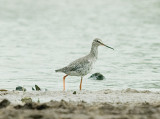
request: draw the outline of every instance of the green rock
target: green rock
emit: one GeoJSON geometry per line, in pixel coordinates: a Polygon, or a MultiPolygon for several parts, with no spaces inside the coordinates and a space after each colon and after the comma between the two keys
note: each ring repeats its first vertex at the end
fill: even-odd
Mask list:
{"type": "Polygon", "coordinates": [[[102,74],[98,73],[96,73],[92,74],[89,78],[89,79],[100,80],[104,80],[105,78],[102,74]]]}
{"type": "Polygon", "coordinates": [[[37,85],[35,85],[35,87],[36,91],[40,91],[41,90],[39,86],[37,85]]]}
{"type": "Polygon", "coordinates": [[[20,86],[16,87],[16,90],[19,91],[26,91],[26,88],[22,87],[23,86],[20,86]]]}
{"type": "Polygon", "coordinates": [[[32,90],[36,90],[33,88],[32,86],[32,90]]]}
{"type": "Polygon", "coordinates": [[[73,94],[76,94],[76,91],[74,91],[73,94]]]}

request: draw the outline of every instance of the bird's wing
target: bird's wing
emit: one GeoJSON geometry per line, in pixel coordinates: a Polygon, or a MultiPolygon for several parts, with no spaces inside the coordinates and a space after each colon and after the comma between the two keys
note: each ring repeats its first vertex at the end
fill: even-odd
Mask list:
{"type": "Polygon", "coordinates": [[[72,62],[67,66],[63,68],[56,70],[58,72],[64,72],[65,73],[71,71],[76,71],[80,70],[86,66],[91,64],[91,63],[90,59],[89,61],[87,57],[84,57],[80,58],[72,62]]]}
{"type": "Polygon", "coordinates": [[[90,64],[90,61],[88,60],[84,60],[86,59],[80,60],[80,59],[75,62],[73,62],[66,67],[68,67],[70,71],[75,71],[85,67],[85,66],[90,64]]]}

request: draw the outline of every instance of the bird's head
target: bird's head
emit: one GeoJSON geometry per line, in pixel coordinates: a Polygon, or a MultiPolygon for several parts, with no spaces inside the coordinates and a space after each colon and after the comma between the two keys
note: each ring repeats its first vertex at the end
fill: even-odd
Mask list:
{"type": "Polygon", "coordinates": [[[93,44],[99,46],[101,45],[114,50],[113,48],[108,46],[103,43],[101,39],[97,38],[96,37],[93,41],[93,44]]]}

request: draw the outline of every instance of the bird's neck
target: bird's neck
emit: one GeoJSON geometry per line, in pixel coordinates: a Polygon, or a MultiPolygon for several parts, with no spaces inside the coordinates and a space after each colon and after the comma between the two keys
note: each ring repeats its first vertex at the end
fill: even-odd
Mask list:
{"type": "Polygon", "coordinates": [[[92,43],[91,52],[90,50],[90,55],[96,58],[97,60],[98,54],[98,46],[93,44],[92,43]]]}

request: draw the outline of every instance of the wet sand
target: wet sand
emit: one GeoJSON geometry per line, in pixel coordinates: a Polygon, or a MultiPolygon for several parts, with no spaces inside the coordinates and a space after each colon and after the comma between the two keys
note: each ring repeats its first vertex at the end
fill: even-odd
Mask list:
{"type": "Polygon", "coordinates": [[[77,91],[76,94],[73,94],[73,91],[65,91],[67,92],[59,91],[51,91],[41,92],[43,91],[38,92],[34,91],[30,92],[20,92],[14,91],[0,92],[0,101],[4,100],[0,104],[0,119],[10,119],[8,118],[15,119],[159,119],[160,115],[160,92],[140,91],[135,90],[131,89],[124,90],[113,90],[91,91],[77,91]],[[31,97],[34,101],[31,103],[22,103],[21,98],[25,97],[31,97]],[[40,102],[36,102],[38,97],[40,102]],[[8,99],[5,102],[4,99],[8,99]]]}

